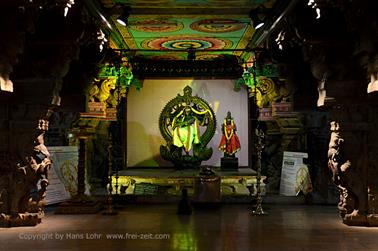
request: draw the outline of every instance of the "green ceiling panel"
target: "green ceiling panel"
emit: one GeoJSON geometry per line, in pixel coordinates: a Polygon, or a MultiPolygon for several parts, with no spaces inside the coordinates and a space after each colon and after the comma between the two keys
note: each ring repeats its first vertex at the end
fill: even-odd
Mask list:
{"type": "MultiPolygon", "coordinates": [[[[148,6],[155,5],[172,5],[176,6],[185,5],[193,6],[200,5],[212,5],[210,6],[219,5],[223,5],[244,4],[263,4],[271,2],[272,1],[266,0],[113,0],[111,2],[120,4],[135,5],[150,5],[148,6]]],[[[107,0],[102,1],[105,2],[109,2],[111,1],[107,0]]]]}
{"type": "Polygon", "coordinates": [[[251,21],[248,14],[250,10],[264,4],[264,8],[271,8],[276,0],[153,0],[99,0],[107,13],[112,13],[109,17],[112,27],[112,32],[118,33],[123,42],[122,47],[116,42],[117,48],[125,48],[133,52],[133,55],[149,58],[160,59],[187,59],[190,52],[195,51],[195,58],[207,60],[216,58],[221,55],[230,54],[240,56],[247,47],[255,31],[251,25],[251,21]],[[130,8],[127,28],[119,24],[115,21],[121,14],[121,10],[126,6],[130,8]]]}

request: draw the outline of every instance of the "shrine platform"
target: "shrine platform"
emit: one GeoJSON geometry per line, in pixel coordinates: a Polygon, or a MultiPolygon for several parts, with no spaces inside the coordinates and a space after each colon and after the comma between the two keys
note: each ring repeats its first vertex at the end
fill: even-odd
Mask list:
{"type": "MultiPolygon", "coordinates": [[[[182,189],[187,189],[188,195],[192,197],[196,195],[198,180],[204,178],[208,179],[213,178],[218,181],[217,186],[210,188],[220,195],[220,198],[223,202],[225,199],[230,200],[239,201],[244,199],[250,201],[250,197],[256,195],[256,172],[249,168],[242,168],[224,171],[219,169],[212,169],[215,175],[206,176],[200,175],[200,170],[194,169],[183,169],[185,170],[154,168],[133,168],[117,172],[119,177],[113,176],[112,181],[113,189],[112,193],[120,196],[146,198],[150,201],[166,201],[173,197],[177,199],[181,196],[182,189]]],[[[264,196],[265,193],[265,186],[264,181],[266,177],[262,175],[261,182],[261,191],[264,196]]]]}

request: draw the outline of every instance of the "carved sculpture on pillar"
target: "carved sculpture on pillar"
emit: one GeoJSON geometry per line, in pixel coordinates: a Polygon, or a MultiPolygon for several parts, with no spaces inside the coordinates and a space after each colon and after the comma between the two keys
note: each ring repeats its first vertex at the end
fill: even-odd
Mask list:
{"type": "Polygon", "coordinates": [[[335,184],[338,186],[340,194],[340,200],[338,206],[341,216],[345,224],[352,225],[366,224],[367,197],[367,193],[361,177],[356,165],[352,164],[351,160],[346,156],[343,148],[344,144],[344,140],[341,136],[340,126],[338,122],[333,121],[330,128],[331,134],[328,153],[328,166],[332,173],[332,178],[335,184]]]}
{"type": "Polygon", "coordinates": [[[36,130],[36,136],[34,140],[34,149],[29,155],[25,157],[25,161],[16,165],[10,165],[6,173],[0,176],[0,227],[27,226],[33,226],[39,223],[44,215],[43,209],[44,205],[44,199],[46,195],[46,189],[48,185],[48,171],[51,165],[50,155],[44,143],[44,135],[48,128],[48,120],[52,113],[52,109],[49,109],[45,117],[39,120],[36,130]]]}
{"type": "Polygon", "coordinates": [[[288,102],[291,98],[292,92],[286,82],[279,82],[281,84],[274,82],[271,78],[263,76],[257,77],[257,87],[249,88],[249,92],[252,96],[256,94],[256,100],[257,106],[261,109],[269,106],[273,103],[280,102],[288,102]]]}
{"type": "Polygon", "coordinates": [[[333,70],[329,62],[329,57],[328,53],[324,47],[318,45],[314,45],[310,46],[304,46],[304,60],[309,61],[311,72],[312,74],[317,81],[318,87],[317,86],[318,94],[317,107],[324,106],[326,102],[333,100],[333,97],[330,97],[328,91],[330,83],[329,82],[330,76],[331,78],[333,74],[333,70]]]}
{"type": "Polygon", "coordinates": [[[375,55],[375,57],[372,61],[368,66],[368,73],[370,76],[370,81],[367,88],[367,92],[370,93],[378,91],[378,55],[375,55]]]}

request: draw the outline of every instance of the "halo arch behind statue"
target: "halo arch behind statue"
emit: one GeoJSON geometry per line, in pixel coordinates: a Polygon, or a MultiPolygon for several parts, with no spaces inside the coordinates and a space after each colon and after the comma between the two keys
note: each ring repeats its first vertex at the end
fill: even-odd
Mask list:
{"type": "Polygon", "coordinates": [[[202,161],[210,159],[212,155],[212,148],[207,148],[206,146],[215,134],[216,126],[216,122],[215,113],[207,102],[203,99],[197,96],[192,96],[192,91],[191,87],[187,86],[183,89],[184,95],[179,94],[165,105],[159,117],[159,126],[160,132],[167,144],[160,146],[160,153],[163,159],[167,160],[172,162],[176,168],[194,168],[199,167],[202,161]],[[202,134],[200,131],[199,126],[207,128],[202,134]]]}

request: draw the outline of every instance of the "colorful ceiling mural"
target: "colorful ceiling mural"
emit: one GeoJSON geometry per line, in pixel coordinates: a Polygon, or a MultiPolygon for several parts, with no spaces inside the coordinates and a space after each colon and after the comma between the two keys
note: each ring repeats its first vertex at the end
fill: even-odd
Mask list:
{"type": "Polygon", "coordinates": [[[109,21],[112,27],[113,34],[117,34],[118,39],[110,42],[115,49],[120,48],[130,52],[130,55],[150,59],[165,60],[183,60],[187,59],[206,60],[211,60],[229,55],[241,56],[246,49],[255,31],[248,14],[251,9],[259,7],[272,8],[276,0],[147,0],[99,0],[105,13],[110,13],[109,21]],[[123,26],[115,20],[122,14],[111,10],[125,8],[125,6],[130,8],[127,26],[123,26]]]}
{"type": "Polygon", "coordinates": [[[215,54],[220,55],[228,54],[239,53],[241,52],[234,49],[243,49],[246,45],[253,34],[253,30],[250,25],[248,18],[239,17],[223,19],[217,17],[201,18],[197,18],[196,16],[175,18],[171,17],[147,18],[146,17],[130,16],[127,27],[124,27],[113,21],[126,44],[128,49],[135,50],[135,55],[153,58],[168,59],[185,59],[187,56],[187,50],[194,50],[201,53],[203,59],[205,50],[210,56],[206,58],[216,58],[215,54]]]}
{"type": "Polygon", "coordinates": [[[217,7],[234,6],[238,6],[240,7],[246,5],[250,6],[253,5],[263,5],[266,7],[270,7],[274,4],[275,0],[101,0],[102,4],[106,7],[110,7],[116,4],[120,4],[132,6],[142,6],[150,8],[153,7],[184,7],[188,6],[193,7],[202,7],[204,6],[212,8],[217,7]]]}

